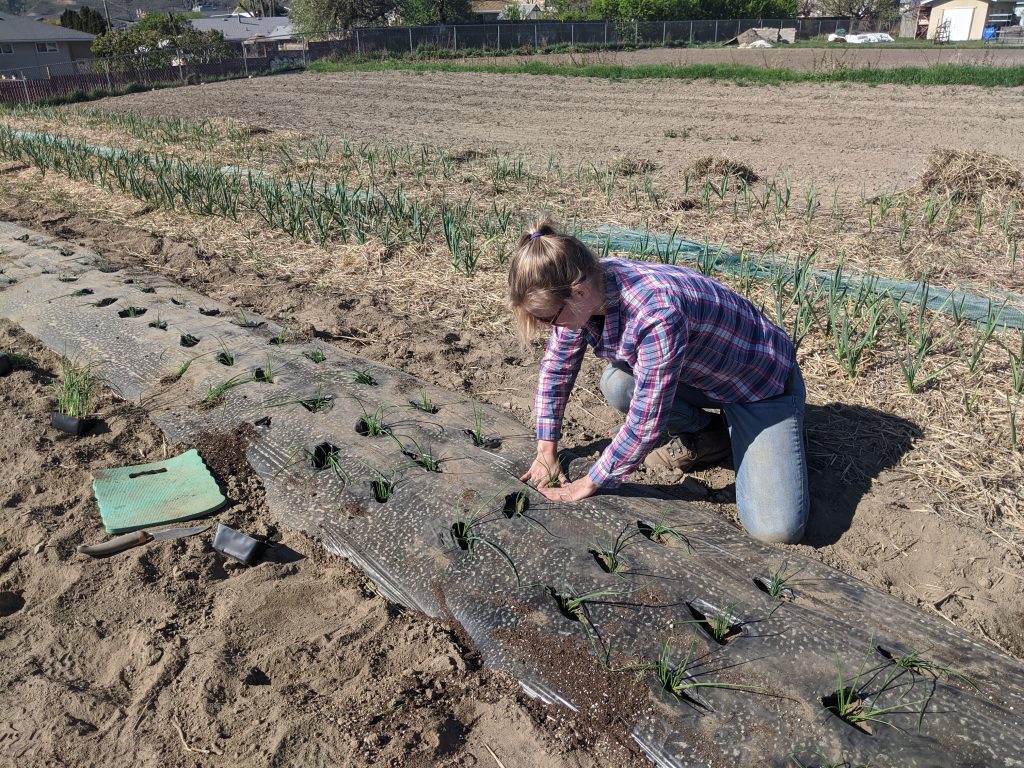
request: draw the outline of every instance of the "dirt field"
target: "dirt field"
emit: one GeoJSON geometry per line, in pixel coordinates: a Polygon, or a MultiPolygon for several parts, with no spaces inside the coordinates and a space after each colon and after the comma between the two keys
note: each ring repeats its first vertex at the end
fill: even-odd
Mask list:
{"type": "Polygon", "coordinates": [[[194,118],[231,117],[251,125],[367,140],[386,138],[528,154],[536,165],[553,155],[567,166],[580,162],[599,164],[627,154],[656,161],[665,180],[678,179],[699,156],[719,154],[742,159],[762,174],[786,173],[799,188],[811,183],[830,191],[837,184],[845,195],[894,189],[919,173],[928,154],[937,147],[970,148],[1005,153],[1024,129],[1024,117],[1019,106],[1024,89],[938,88],[797,85],[740,87],[729,83],[649,81],[613,82],[591,79],[476,74],[337,73],[293,75],[158,91],[98,102],[104,108],[194,118]]]}
{"type": "MultiPolygon", "coordinates": [[[[1,449],[17,462],[2,535],[15,558],[0,560],[0,590],[22,594],[26,607],[0,619],[0,651],[10,659],[41,643],[43,650],[0,679],[4,707],[16,703],[27,732],[82,733],[91,740],[66,759],[110,764],[230,765],[252,756],[253,742],[275,744],[277,764],[496,765],[489,748],[507,765],[629,765],[632,754],[609,755],[590,724],[567,723],[560,712],[527,710],[504,679],[490,676],[441,624],[396,614],[350,568],[316,555],[313,543],[284,535],[305,560],[220,574],[194,540],[159,555],[131,554],[94,586],[87,564],[62,560],[92,523],[87,471],[104,463],[160,455],[157,434],[133,411],[141,454],[110,434],[78,448],[60,441],[67,478],[40,503],[32,489],[52,482],[40,460],[54,436],[26,450],[46,413],[39,400],[46,374],[21,370],[6,388],[1,449]],[[126,619],[120,591],[153,596],[152,622],[132,629],[134,646],[110,662],[80,648],[126,619]],[[178,556],[197,580],[187,593],[200,620],[156,599],[167,589],[176,601],[178,556]],[[151,669],[142,688],[120,679],[122,665],[143,665],[155,643],[176,666],[151,669]],[[70,620],[47,596],[56,591],[100,624],[70,620]],[[82,685],[88,674],[104,681],[99,719],[84,716],[97,692],[82,685]],[[262,687],[245,679],[253,667],[272,679],[300,676],[295,685],[262,687]],[[267,618],[259,611],[290,584],[296,597],[267,618]],[[141,743],[131,759],[116,756],[138,722],[141,743]],[[323,754],[300,751],[314,735],[327,745],[323,754]],[[227,617],[236,616],[248,634],[228,636],[227,617]],[[158,685],[176,675],[181,684],[156,694],[158,685]],[[434,705],[430,690],[452,690],[434,705]],[[195,748],[225,752],[216,761],[195,748]],[[287,635],[287,648],[265,641],[287,635]],[[377,653],[386,637],[397,647],[377,653]],[[317,603],[327,592],[338,604],[317,603]]],[[[824,256],[949,286],[963,279],[1019,292],[1021,271],[1000,249],[1023,228],[1022,207],[988,209],[967,207],[943,229],[928,229],[918,220],[929,199],[917,189],[926,158],[938,147],[977,148],[1010,155],[1024,124],[1018,89],[787,86],[782,88],[479,75],[391,74],[285,76],[148,93],[100,102],[103,109],[175,116],[228,118],[251,131],[250,144],[228,157],[199,139],[172,148],[186,157],[210,152],[216,163],[274,161],[279,147],[307,146],[317,135],[446,145],[457,159],[452,173],[419,181],[399,175],[412,195],[469,195],[484,209],[501,200],[525,218],[543,208],[592,222],[612,221],[763,250],[805,255],[820,245],[824,256]],[[733,197],[713,206],[666,204],[696,158],[714,154],[743,159],[763,175],[790,174],[798,201],[813,182],[837,214],[814,226],[798,208],[779,220],[739,216],[733,197]],[[636,176],[606,194],[571,177],[577,162],[615,166],[623,157],[651,159],[663,199],[643,204],[636,176]],[[493,150],[524,153],[542,173],[549,154],[569,172],[564,177],[498,182],[492,176],[493,150]],[[884,225],[864,201],[892,188],[906,189],[913,222],[905,243],[892,211],[884,225]],[[1006,212],[1003,230],[987,222],[1006,212]]],[[[891,350],[868,352],[866,371],[852,381],[841,374],[818,336],[799,350],[809,392],[807,430],[813,516],[804,543],[791,549],[852,574],[1018,657],[1024,657],[1024,527],[1018,490],[1024,464],[1006,439],[1009,372],[1004,349],[992,344],[977,371],[965,373],[953,333],[944,344],[945,374],[913,394],[905,391],[891,350]]],[[[503,266],[489,259],[472,278],[454,274],[438,233],[425,247],[301,243],[250,218],[234,220],[167,210],[23,163],[0,164],[0,216],[89,245],[112,259],[159,272],[208,295],[316,332],[323,340],[505,408],[529,428],[539,346],[525,350],[512,338],[502,304],[503,266]]],[[[565,445],[590,458],[620,418],[596,393],[601,366],[589,360],[567,414],[565,445]]],[[[636,480],[671,487],[680,497],[735,520],[733,472],[725,465],[682,478],[641,471],[636,480]]],[[[75,125],[23,124],[35,130],[63,130],[96,143],[137,142],[118,128],[75,125]]],[[[384,183],[355,152],[323,162],[324,172],[384,183]]],[[[255,488],[247,488],[238,515],[269,527],[255,488]]],[[[53,361],[9,327],[0,347],[30,351],[52,369],[53,361]]],[[[287,168],[297,179],[319,167],[308,153],[287,168]]],[[[17,731],[6,743],[39,745],[17,731]]],[[[992,193],[986,205],[1008,200],[992,193]]]]}
{"type": "Polygon", "coordinates": [[[830,47],[808,48],[740,49],[736,47],[712,48],[658,48],[627,52],[600,52],[581,54],[556,54],[522,57],[499,57],[471,60],[498,63],[516,61],[545,61],[551,63],[591,63],[614,64],[623,66],[740,64],[766,68],[781,68],[799,71],[831,71],[837,69],[887,69],[901,67],[920,67],[944,64],[966,64],[988,66],[1024,66],[1024,50],[1017,48],[958,49],[939,46],[921,49],[845,46],[834,45],[830,47]]]}

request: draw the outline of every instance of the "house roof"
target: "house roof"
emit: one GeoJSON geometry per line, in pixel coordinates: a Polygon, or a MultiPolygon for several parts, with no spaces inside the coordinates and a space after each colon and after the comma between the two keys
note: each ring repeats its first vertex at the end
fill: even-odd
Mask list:
{"type": "Polygon", "coordinates": [[[91,34],[51,24],[42,23],[26,17],[0,12],[0,42],[10,43],[23,42],[91,41],[96,37],[91,34]]]}
{"type": "Polygon", "coordinates": [[[194,19],[190,20],[193,26],[200,31],[220,31],[226,41],[244,41],[256,35],[261,35],[269,39],[278,39],[289,38],[295,34],[289,18],[285,16],[269,17],[253,17],[237,15],[231,15],[194,19]]]}
{"type": "Polygon", "coordinates": [[[493,12],[497,13],[503,11],[506,6],[510,4],[510,0],[477,0],[471,3],[472,12],[479,13],[493,12]]]}
{"type": "MultiPolygon", "coordinates": [[[[922,0],[917,7],[927,7],[948,2],[951,0],[922,0]]],[[[996,3],[1009,4],[1015,0],[979,0],[977,1],[988,3],[996,3]]],[[[965,3],[964,7],[973,6],[973,3],[965,3]]]]}

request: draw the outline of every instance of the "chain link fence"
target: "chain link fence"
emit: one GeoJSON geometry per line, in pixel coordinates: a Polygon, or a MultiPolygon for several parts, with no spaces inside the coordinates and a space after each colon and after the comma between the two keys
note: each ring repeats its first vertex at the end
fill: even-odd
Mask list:
{"type": "Polygon", "coordinates": [[[733,19],[729,20],[584,22],[536,21],[414,27],[355,28],[330,35],[300,36],[287,40],[256,39],[245,44],[229,43],[211,48],[163,51],[123,58],[87,59],[46,66],[0,71],[0,103],[28,103],[38,101],[83,98],[93,95],[267,73],[280,69],[300,67],[318,59],[332,57],[400,55],[434,51],[455,53],[481,50],[539,52],[562,46],[605,47],[684,46],[727,42],[749,28],[794,29],[796,39],[809,39],[841,31],[866,31],[852,19],[840,17],[815,17],[794,19],[733,19]]]}

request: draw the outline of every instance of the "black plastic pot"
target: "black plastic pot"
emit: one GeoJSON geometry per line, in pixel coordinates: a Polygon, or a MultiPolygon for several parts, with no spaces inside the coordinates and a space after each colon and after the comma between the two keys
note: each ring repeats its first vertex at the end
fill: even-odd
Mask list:
{"type": "Polygon", "coordinates": [[[56,412],[52,412],[51,425],[60,431],[80,437],[92,429],[96,422],[95,418],[77,418],[56,412]]]}
{"type": "Polygon", "coordinates": [[[13,368],[11,361],[8,355],[5,353],[0,355],[0,376],[5,376],[10,373],[13,368]]]}

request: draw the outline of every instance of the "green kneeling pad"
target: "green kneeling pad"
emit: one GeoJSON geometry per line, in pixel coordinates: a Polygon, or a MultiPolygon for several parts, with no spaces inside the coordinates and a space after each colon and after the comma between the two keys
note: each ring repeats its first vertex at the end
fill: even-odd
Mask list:
{"type": "Polygon", "coordinates": [[[163,461],[134,466],[99,470],[94,473],[93,488],[107,533],[118,534],[206,516],[224,506],[226,499],[197,451],[193,449],[178,456],[163,461]]]}

